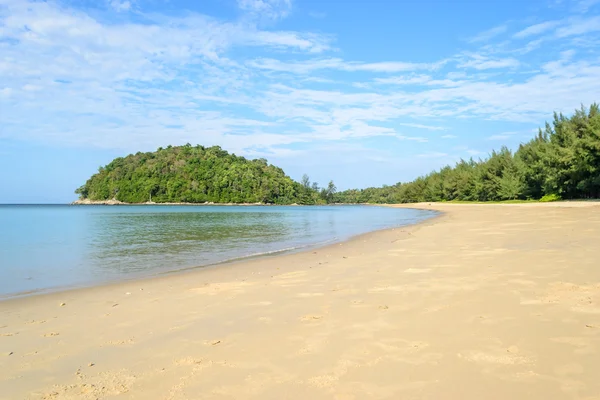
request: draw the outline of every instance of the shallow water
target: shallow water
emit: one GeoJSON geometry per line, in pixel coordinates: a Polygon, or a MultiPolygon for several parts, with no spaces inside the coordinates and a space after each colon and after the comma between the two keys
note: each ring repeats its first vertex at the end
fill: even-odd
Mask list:
{"type": "Polygon", "coordinates": [[[413,224],[436,214],[429,211],[366,206],[315,206],[311,207],[255,206],[79,206],[57,205],[0,205],[0,295],[4,295],[84,285],[149,275],[190,267],[208,265],[249,256],[302,248],[346,239],[354,235],[390,227],[413,224]]]}

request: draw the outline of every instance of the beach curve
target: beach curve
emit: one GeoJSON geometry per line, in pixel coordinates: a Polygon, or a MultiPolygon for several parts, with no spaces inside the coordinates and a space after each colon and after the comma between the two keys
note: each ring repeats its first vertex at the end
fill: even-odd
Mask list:
{"type": "Polygon", "coordinates": [[[594,261],[600,259],[600,205],[592,203],[497,205],[428,204],[408,205],[408,207],[438,210],[444,214],[416,225],[366,234],[341,243],[300,253],[240,262],[217,268],[11,300],[0,302],[0,384],[7,399],[41,399],[118,398],[139,399],[314,398],[318,399],[409,398],[477,399],[482,398],[572,399],[597,398],[600,386],[594,375],[600,365],[597,352],[600,345],[600,274],[594,261]]]}

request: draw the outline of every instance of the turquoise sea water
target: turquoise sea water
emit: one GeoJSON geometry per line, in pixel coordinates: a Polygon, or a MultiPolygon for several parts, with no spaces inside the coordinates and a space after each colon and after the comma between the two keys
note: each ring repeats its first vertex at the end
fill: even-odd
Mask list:
{"type": "Polygon", "coordinates": [[[77,286],[157,274],[163,272],[198,266],[204,266],[243,257],[296,249],[342,240],[358,234],[385,228],[411,224],[435,215],[428,211],[366,206],[315,206],[311,207],[251,206],[80,206],[58,205],[0,205],[0,296],[77,286]]]}

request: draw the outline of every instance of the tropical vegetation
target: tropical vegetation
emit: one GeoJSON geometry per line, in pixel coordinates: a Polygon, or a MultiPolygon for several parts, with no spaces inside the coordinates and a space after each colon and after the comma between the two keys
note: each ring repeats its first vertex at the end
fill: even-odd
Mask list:
{"type": "Polygon", "coordinates": [[[217,146],[211,147],[186,145],[182,146],[160,148],[155,152],[141,152],[123,157],[117,158],[94,174],[85,184],[75,191],[81,198],[96,201],[116,200],[127,203],[139,203],[150,202],[161,203],[170,202],[209,203],[318,204],[332,202],[336,186],[331,181],[326,188],[320,189],[317,183],[311,183],[309,177],[305,175],[300,183],[293,180],[280,168],[269,164],[265,159],[250,160],[231,154],[217,146]]]}
{"type": "Polygon", "coordinates": [[[570,117],[555,113],[552,123],[546,123],[544,130],[540,129],[537,135],[527,143],[521,144],[515,152],[505,147],[491,153],[488,158],[477,160],[472,159],[459,161],[454,167],[448,166],[408,183],[358,190],[346,190],[335,195],[335,201],[345,203],[400,203],[450,201],[492,201],[529,200],[555,201],[562,199],[587,199],[600,197],[600,112],[598,104],[594,104],[587,108],[583,107],[570,117]]]}

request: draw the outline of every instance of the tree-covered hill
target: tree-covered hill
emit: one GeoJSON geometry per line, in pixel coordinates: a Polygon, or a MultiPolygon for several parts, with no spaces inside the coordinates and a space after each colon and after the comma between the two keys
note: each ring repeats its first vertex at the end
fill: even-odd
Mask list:
{"type": "Polygon", "coordinates": [[[594,104],[588,109],[583,107],[570,117],[555,114],[553,124],[546,124],[544,131],[540,129],[538,135],[514,152],[505,147],[498,151],[492,152],[488,158],[483,160],[462,160],[453,167],[447,166],[437,171],[408,183],[401,183],[391,186],[339,192],[334,197],[334,201],[348,203],[407,203],[428,201],[493,201],[523,199],[587,199],[600,197],[600,112],[598,104],[594,104]]]}
{"type": "Polygon", "coordinates": [[[318,190],[318,185],[311,183],[306,175],[303,179],[303,183],[296,182],[286,175],[282,169],[268,164],[265,159],[250,160],[229,153],[216,146],[207,148],[199,145],[194,147],[188,144],[184,146],[160,148],[155,152],[139,153],[122,158],[117,158],[94,174],[83,186],[76,190],[82,200],[103,201],[114,199],[127,203],[142,203],[150,201],[158,203],[177,202],[202,203],[206,202],[223,203],[308,204],[319,204],[331,201],[335,188],[332,181],[328,189],[318,190]]]}

